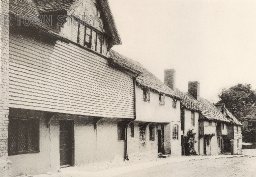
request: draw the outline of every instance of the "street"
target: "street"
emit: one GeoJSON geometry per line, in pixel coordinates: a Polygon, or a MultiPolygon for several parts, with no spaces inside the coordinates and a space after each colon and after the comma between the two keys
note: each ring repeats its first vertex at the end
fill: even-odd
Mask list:
{"type": "Polygon", "coordinates": [[[202,160],[186,161],[166,164],[143,170],[135,171],[120,175],[115,176],[118,177],[256,177],[256,157],[245,156],[247,157],[220,158],[222,159],[208,159],[202,160]]]}

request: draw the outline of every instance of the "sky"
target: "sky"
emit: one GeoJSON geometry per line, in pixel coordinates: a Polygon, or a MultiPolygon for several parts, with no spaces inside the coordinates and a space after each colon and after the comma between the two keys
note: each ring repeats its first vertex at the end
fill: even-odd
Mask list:
{"type": "Polygon", "coordinates": [[[176,70],[176,87],[183,91],[187,91],[187,87],[188,81],[200,81],[200,96],[208,99],[213,102],[218,101],[218,95],[222,89],[241,83],[250,83],[255,90],[256,82],[256,1],[252,0],[109,0],[110,6],[122,41],[122,45],[116,46],[113,49],[132,59],[136,60],[142,64],[160,79],[163,80],[164,74],[164,69],[172,68],[176,70]]]}

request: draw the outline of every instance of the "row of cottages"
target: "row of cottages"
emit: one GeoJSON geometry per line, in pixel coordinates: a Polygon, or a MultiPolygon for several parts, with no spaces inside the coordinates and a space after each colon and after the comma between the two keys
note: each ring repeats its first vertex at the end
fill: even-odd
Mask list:
{"type": "Polygon", "coordinates": [[[205,99],[200,97],[199,88],[200,85],[199,82],[188,82],[188,92],[184,93],[176,89],[175,89],[178,94],[181,98],[181,127],[182,155],[207,155],[230,154],[242,154],[242,139],[241,128],[242,124],[226,109],[225,105],[215,105],[205,99]]]}
{"type": "Polygon", "coordinates": [[[108,161],[112,162],[140,158],[157,157],[162,154],[181,155],[180,122],[180,98],[176,93],[139,64],[111,50],[112,46],[121,43],[107,0],[68,0],[62,1],[42,0],[25,0],[23,1],[1,1],[1,9],[9,19],[1,27],[1,36],[4,43],[1,59],[1,89],[1,122],[0,151],[1,163],[0,176],[13,176],[25,174],[36,174],[55,171],[63,167],[108,161]],[[6,165],[7,159],[9,163],[9,171],[6,165]]]}

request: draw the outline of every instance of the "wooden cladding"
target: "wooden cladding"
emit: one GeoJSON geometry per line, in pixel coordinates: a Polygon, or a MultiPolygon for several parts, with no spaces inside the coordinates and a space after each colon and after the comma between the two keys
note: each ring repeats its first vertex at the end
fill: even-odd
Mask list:
{"type": "Polygon", "coordinates": [[[48,44],[26,37],[17,36],[11,35],[10,40],[10,98],[9,96],[10,107],[45,111],[66,113],[91,116],[114,118],[134,118],[134,98],[133,81],[131,77],[122,72],[109,67],[107,60],[93,53],[74,45],[58,41],[54,44],[48,44]]]}

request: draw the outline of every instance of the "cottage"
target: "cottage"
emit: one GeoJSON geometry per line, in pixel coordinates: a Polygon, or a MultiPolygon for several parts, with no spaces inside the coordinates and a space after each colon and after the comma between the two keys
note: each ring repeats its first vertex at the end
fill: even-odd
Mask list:
{"type": "Polygon", "coordinates": [[[135,117],[135,101],[134,78],[141,72],[134,69],[113,66],[108,56],[108,52],[113,45],[117,45],[121,43],[117,30],[107,2],[90,0],[86,1],[43,1],[36,0],[32,1],[10,1],[10,35],[5,36],[7,43],[9,55],[6,59],[2,74],[6,83],[1,81],[7,92],[1,108],[1,123],[8,132],[8,144],[6,135],[2,139],[1,157],[8,157],[11,163],[10,170],[10,176],[25,174],[35,174],[55,171],[62,167],[105,161],[121,161],[126,157],[127,149],[126,127],[135,117]]]}
{"type": "Polygon", "coordinates": [[[150,157],[157,157],[157,154],[163,154],[180,155],[181,153],[179,146],[180,146],[180,122],[179,118],[180,112],[180,99],[178,95],[170,88],[162,82],[155,76],[147,70],[139,63],[125,57],[115,51],[111,51],[110,54],[111,57],[117,65],[135,69],[141,72],[136,78],[135,83],[135,105],[136,117],[134,121],[129,124],[130,131],[128,131],[128,146],[129,158],[132,159],[150,157]]]}
{"type": "Polygon", "coordinates": [[[248,146],[248,148],[254,148],[256,145],[256,106],[251,106],[253,107],[250,107],[246,114],[246,116],[242,118],[243,129],[244,141],[247,143],[252,143],[252,146],[248,146]]]}
{"type": "Polygon", "coordinates": [[[226,117],[230,122],[230,123],[225,126],[227,132],[226,136],[223,136],[223,139],[221,152],[224,153],[238,154],[242,154],[242,123],[228,110],[224,104],[216,104],[216,106],[226,117]]]}

